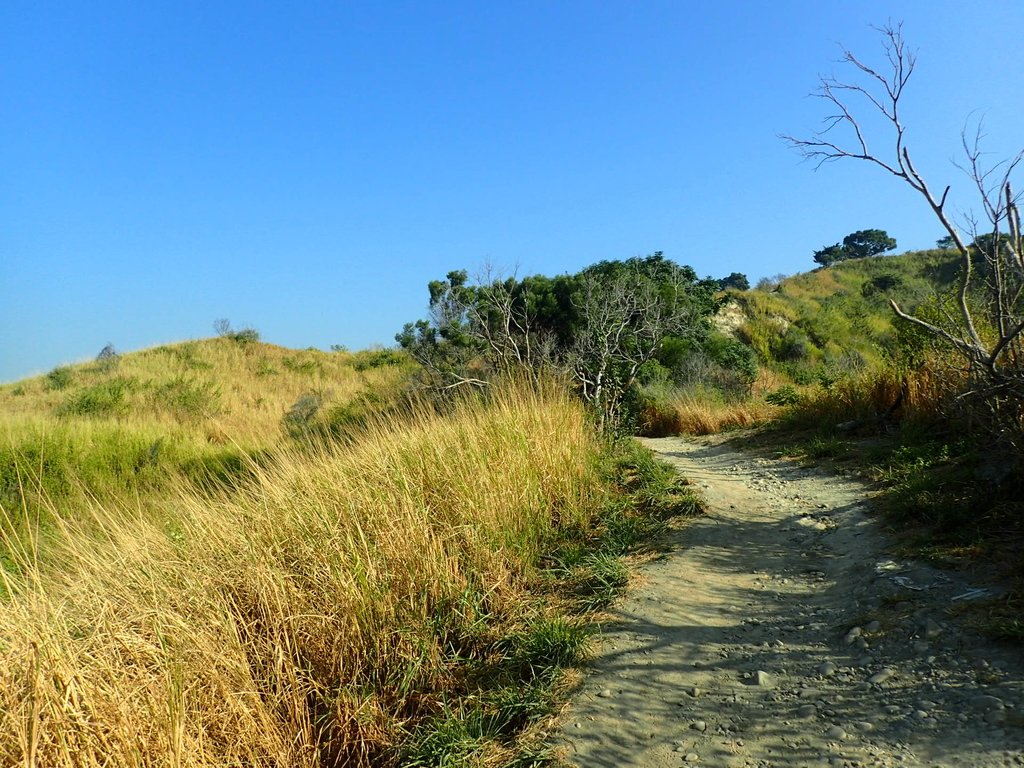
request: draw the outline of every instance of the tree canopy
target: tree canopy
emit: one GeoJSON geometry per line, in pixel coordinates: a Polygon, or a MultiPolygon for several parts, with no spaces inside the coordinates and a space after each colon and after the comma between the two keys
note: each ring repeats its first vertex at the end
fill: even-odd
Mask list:
{"type": "Polygon", "coordinates": [[[896,240],[890,237],[886,231],[877,229],[867,229],[848,234],[841,243],[836,243],[814,252],[813,258],[816,263],[826,266],[843,260],[873,256],[895,249],[897,245],[896,240]]]}
{"type": "Polygon", "coordinates": [[[657,252],[651,256],[596,263],[576,274],[555,277],[535,276],[519,279],[486,273],[472,282],[465,271],[451,271],[445,279],[429,282],[430,318],[407,324],[395,339],[422,364],[434,387],[450,389],[465,385],[483,387],[494,376],[520,371],[536,376],[548,368],[567,374],[584,400],[594,407],[602,424],[615,420],[625,394],[634,386],[641,368],[656,357],[667,339],[704,339],[709,332],[717,280],[700,280],[690,266],[680,266],[657,252]]]}

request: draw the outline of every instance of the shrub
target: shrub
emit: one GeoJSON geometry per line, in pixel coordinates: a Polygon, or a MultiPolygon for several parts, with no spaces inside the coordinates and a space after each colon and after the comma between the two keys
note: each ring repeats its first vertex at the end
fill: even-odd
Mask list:
{"type": "Polygon", "coordinates": [[[353,365],[356,371],[362,371],[389,366],[397,366],[406,363],[409,358],[403,351],[383,348],[360,351],[353,356],[353,365]]]}
{"type": "Polygon", "coordinates": [[[260,341],[260,334],[256,329],[250,328],[244,328],[240,330],[232,332],[228,337],[238,344],[243,346],[256,343],[260,341]]]}
{"type": "Polygon", "coordinates": [[[125,400],[126,394],[134,389],[137,382],[131,378],[121,376],[84,388],[73,394],[57,409],[57,415],[105,416],[112,415],[125,410],[126,406],[125,400]]]}
{"type": "Polygon", "coordinates": [[[317,373],[321,370],[321,365],[316,359],[302,359],[298,357],[287,356],[282,359],[282,365],[290,371],[301,374],[310,375],[317,373]]]}
{"type": "Polygon", "coordinates": [[[155,402],[160,407],[173,413],[181,419],[192,420],[211,416],[219,412],[221,392],[215,383],[208,381],[199,381],[184,377],[178,377],[160,386],[154,393],[155,402]]]}
{"type": "Polygon", "coordinates": [[[74,376],[71,368],[64,366],[60,366],[50,371],[46,376],[46,383],[48,388],[54,390],[62,390],[68,387],[72,383],[74,376]]]}
{"type": "Polygon", "coordinates": [[[265,359],[261,359],[257,365],[255,371],[255,375],[259,377],[278,375],[279,371],[265,359]]]}
{"type": "Polygon", "coordinates": [[[293,404],[285,414],[282,419],[283,426],[288,435],[294,438],[302,438],[310,435],[316,428],[316,418],[322,404],[322,397],[316,393],[307,393],[300,396],[293,404]]]}
{"type": "Polygon", "coordinates": [[[811,354],[811,343],[806,333],[794,325],[790,325],[782,336],[776,339],[772,349],[772,353],[776,360],[783,362],[789,362],[807,359],[811,354]]]}
{"type": "Polygon", "coordinates": [[[800,396],[793,386],[786,385],[776,390],[765,395],[766,402],[778,406],[788,406],[797,404],[801,400],[800,396]]]}
{"type": "Polygon", "coordinates": [[[885,293],[898,288],[903,285],[903,280],[899,276],[890,274],[883,274],[872,278],[864,282],[861,288],[861,293],[865,298],[869,298],[881,293],[885,293]]]}

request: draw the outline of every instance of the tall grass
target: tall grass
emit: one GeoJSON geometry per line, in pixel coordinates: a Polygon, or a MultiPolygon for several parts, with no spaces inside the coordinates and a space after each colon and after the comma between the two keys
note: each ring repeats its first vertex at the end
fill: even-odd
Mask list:
{"type": "Polygon", "coordinates": [[[601,492],[594,459],[598,446],[581,408],[558,391],[515,388],[496,393],[488,404],[466,403],[444,420],[424,412],[403,428],[376,425],[356,444],[343,449],[285,452],[271,464],[251,466],[252,484],[214,499],[183,486],[153,514],[127,503],[90,505],[87,516],[57,519],[44,561],[35,556],[34,542],[8,538],[10,566],[3,576],[9,597],[0,614],[0,763],[29,766],[301,766],[394,764],[402,737],[424,719],[445,714],[449,690],[460,685],[455,662],[497,651],[479,638],[516,629],[532,610],[523,598],[536,560],[561,529],[586,529],[601,492]]]}
{"type": "Polygon", "coordinates": [[[679,434],[706,435],[734,429],[756,426],[770,420],[777,410],[767,403],[757,399],[728,399],[713,391],[692,388],[680,391],[663,401],[651,401],[641,414],[641,434],[654,437],[679,434]]]}
{"type": "Polygon", "coordinates": [[[782,420],[790,425],[817,428],[830,428],[842,423],[861,429],[876,430],[900,424],[904,429],[936,428],[940,423],[948,422],[952,415],[951,409],[966,380],[964,372],[938,358],[933,358],[912,369],[885,368],[867,371],[832,382],[828,387],[807,387],[795,406],[782,415],[782,420]]]}

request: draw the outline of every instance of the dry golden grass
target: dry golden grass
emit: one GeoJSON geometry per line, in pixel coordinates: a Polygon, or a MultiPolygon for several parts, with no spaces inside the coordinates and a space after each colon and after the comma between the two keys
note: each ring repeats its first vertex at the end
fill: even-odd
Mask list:
{"type": "Polygon", "coordinates": [[[0,615],[0,764],[27,766],[279,766],[388,765],[400,730],[418,717],[436,710],[450,680],[445,636],[474,625],[484,616],[515,623],[530,563],[558,525],[580,524],[595,506],[594,435],[580,406],[554,388],[540,393],[521,387],[498,393],[488,405],[464,404],[448,419],[423,414],[405,428],[381,426],[345,451],[285,453],[269,466],[255,467],[252,486],[214,500],[183,487],[161,507],[162,514],[142,514],[130,505],[95,504],[87,518],[64,519],[52,534],[45,563],[38,562],[30,546],[9,540],[11,566],[2,575],[9,596],[0,615]]]}
{"type": "Polygon", "coordinates": [[[810,424],[833,424],[843,422],[855,422],[867,425],[883,420],[908,424],[928,425],[941,421],[950,404],[963,389],[966,382],[966,372],[947,360],[933,359],[915,368],[902,371],[891,369],[867,371],[858,376],[840,380],[828,389],[806,388],[800,404],[792,414],[793,419],[810,424]]]}
{"type": "Polygon", "coordinates": [[[641,415],[643,435],[660,436],[680,434],[702,435],[713,434],[732,429],[751,427],[767,422],[777,413],[778,409],[756,398],[732,402],[708,392],[679,393],[666,402],[653,405],[645,410],[641,415]]]}
{"type": "Polygon", "coordinates": [[[53,419],[65,423],[106,421],[157,434],[181,433],[197,441],[218,444],[232,442],[251,448],[264,448],[276,443],[281,434],[281,418],[302,394],[317,393],[326,403],[347,401],[361,391],[386,389],[395,385],[401,366],[366,366],[367,353],[327,352],[316,350],[293,350],[258,342],[240,344],[227,337],[171,344],[122,355],[117,365],[107,369],[95,362],[66,367],[68,384],[58,389],[47,375],[0,386],[0,424],[53,419]],[[85,390],[119,382],[123,383],[123,402],[116,407],[97,413],[67,413],[68,405],[85,390]]]}

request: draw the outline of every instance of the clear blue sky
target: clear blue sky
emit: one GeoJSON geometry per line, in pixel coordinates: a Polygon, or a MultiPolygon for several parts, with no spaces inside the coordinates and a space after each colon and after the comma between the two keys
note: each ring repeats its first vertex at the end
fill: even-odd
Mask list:
{"type": "Polygon", "coordinates": [[[807,97],[820,73],[837,72],[838,42],[877,62],[880,38],[867,26],[901,18],[920,59],[906,104],[909,140],[927,176],[966,194],[967,182],[953,166],[964,121],[974,110],[984,112],[994,158],[1024,144],[1024,75],[1020,45],[1024,3],[1006,1],[828,2],[326,2],[38,2],[6,0],[0,14],[0,382],[92,357],[109,341],[122,351],[211,334],[217,317],[257,328],[267,341],[295,347],[388,344],[404,322],[425,315],[427,280],[488,263],[524,274],[573,272],[593,262],[660,251],[706,276],[743,272],[751,277],[808,270],[813,251],[863,227],[886,229],[905,249],[931,246],[942,232],[910,190],[871,168],[839,163],[815,172],[776,137],[780,133],[808,133],[818,127],[824,105],[807,97]]]}

